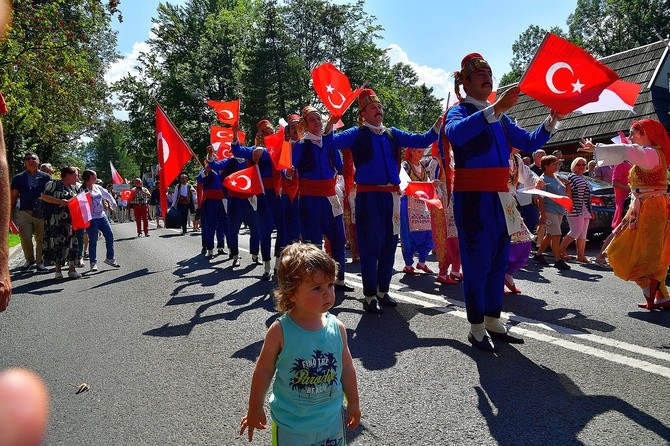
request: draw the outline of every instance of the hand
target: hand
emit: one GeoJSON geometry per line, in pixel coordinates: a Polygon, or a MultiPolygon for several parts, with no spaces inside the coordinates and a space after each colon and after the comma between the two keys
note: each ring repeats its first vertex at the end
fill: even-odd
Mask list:
{"type": "Polygon", "coordinates": [[[293,178],[295,172],[295,168],[293,166],[291,167],[286,169],[286,174],[287,178],[292,179],[292,176],[293,178]]]}
{"type": "Polygon", "coordinates": [[[252,153],[252,162],[255,164],[257,164],[261,157],[265,149],[262,147],[256,147],[252,153]]]}
{"type": "Polygon", "coordinates": [[[359,426],[361,415],[360,407],[358,403],[347,403],[347,427],[350,429],[354,429],[359,426]]]}
{"type": "Polygon", "coordinates": [[[231,127],[233,133],[232,142],[232,143],[236,143],[240,142],[238,140],[239,122],[237,121],[233,123],[231,127]]]}
{"type": "Polygon", "coordinates": [[[0,414],[0,444],[18,444],[25,445],[42,444],[48,423],[49,403],[49,395],[45,384],[35,373],[24,369],[10,369],[0,373],[0,414]]]}
{"type": "Polygon", "coordinates": [[[550,112],[550,117],[549,126],[554,127],[558,121],[562,120],[565,116],[565,114],[561,114],[555,110],[552,109],[550,112]]]}
{"type": "Polygon", "coordinates": [[[493,105],[494,107],[494,113],[497,115],[503,113],[514,106],[517,102],[519,98],[520,91],[519,87],[512,87],[504,92],[503,94],[497,97],[497,99],[493,105]]]}
{"type": "Polygon", "coordinates": [[[543,180],[538,180],[537,185],[536,183],[535,188],[539,189],[543,188],[546,184],[543,180]]]}
{"type": "Polygon", "coordinates": [[[248,414],[242,418],[240,425],[240,435],[243,435],[244,431],[248,428],[248,437],[250,443],[253,437],[253,433],[254,429],[261,429],[263,430],[267,428],[267,421],[266,416],[264,411],[262,408],[254,410],[249,409],[248,414]]]}
{"type": "Polygon", "coordinates": [[[440,115],[434,124],[433,129],[438,135],[442,125],[443,119],[443,115],[440,115]]]}
{"type": "Polygon", "coordinates": [[[582,138],[580,141],[580,148],[577,149],[578,152],[582,152],[593,153],[595,149],[595,147],[592,142],[592,138],[582,138]]]}

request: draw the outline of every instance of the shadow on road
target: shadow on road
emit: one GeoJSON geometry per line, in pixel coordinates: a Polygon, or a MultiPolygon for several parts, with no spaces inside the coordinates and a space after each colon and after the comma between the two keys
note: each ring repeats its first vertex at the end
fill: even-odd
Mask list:
{"type": "MultiPolygon", "coordinates": [[[[470,356],[477,365],[481,385],[474,388],[478,396],[478,408],[486,420],[491,434],[501,446],[552,444],[562,445],[585,444],[578,434],[597,416],[612,411],[619,413],[645,429],[655,433],[661,439],[670,439],[670,427],[618,397],[607,395],[587,395],[566,375],[557,373],[547,367],[534,363],[509,344],[501,344],[499,355],[482,352],[456,340],[448,340],[447,344],[466,355],[470,356]]],[[[630,438],[617,438],[618,444],[638,444],[631,431],[630,438]]]]}

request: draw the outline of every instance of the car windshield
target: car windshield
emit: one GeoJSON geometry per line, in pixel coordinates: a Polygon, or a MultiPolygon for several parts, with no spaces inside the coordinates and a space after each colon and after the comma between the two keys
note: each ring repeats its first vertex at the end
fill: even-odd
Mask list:
{"type": "MultiPolygon", "coordinates": [[[[598,189],[608,188],[612,188],[612,185],[602,180],[594,178],[584,175],[583,178],[585,178],[587,181],[591,190],[598,189]]],[[[558,172],[556,175],[561,178],[566,179],[571,175],[571,173],[565,172],[558,172]]]]}

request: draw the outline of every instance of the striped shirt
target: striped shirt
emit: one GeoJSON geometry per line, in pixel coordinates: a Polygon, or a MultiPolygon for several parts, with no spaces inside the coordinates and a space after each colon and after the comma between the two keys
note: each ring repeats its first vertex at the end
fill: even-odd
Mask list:
{"type": "Polygon", "coordinates": [[[573,216],[590,216],[592,211],[591,208],[591,195],[589,186],[587,180],[582,176],[573,174],[569,176],[568,180],[571,187],[571,197],[573,201],[573,205],[572,212],[568,215],[573,216]]]}

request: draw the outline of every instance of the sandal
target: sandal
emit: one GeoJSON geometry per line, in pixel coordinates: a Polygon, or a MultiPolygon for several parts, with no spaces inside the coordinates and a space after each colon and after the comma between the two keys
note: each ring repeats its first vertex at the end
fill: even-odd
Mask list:
{"type": "Polygon", "coordinates": [[[602,257],[597,257],[594,259],[594,263],[599,266],[604,268],[608,268],[609,266],[609,265],[606,259],[602,257]]]}
{"type": "Polygon", "coordinates": [[[645,298],[646,302],[638,304],[638,307],[650,310],[656,309],[657,308],[655,304],[655,298],[660,287],[660,282],[655,279],[651,279],[649,286],[649,295],[643,293],[645,298]]]}
{"type": "Polygon", "coordinates": [[[513,282],[507,279],[504,280],[504,284],[509,290],[509,292],[505,291],[504,294],[521,294],[521,290],[517,288],[513,282]]]}

